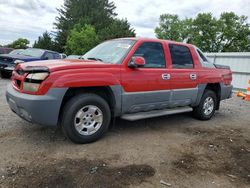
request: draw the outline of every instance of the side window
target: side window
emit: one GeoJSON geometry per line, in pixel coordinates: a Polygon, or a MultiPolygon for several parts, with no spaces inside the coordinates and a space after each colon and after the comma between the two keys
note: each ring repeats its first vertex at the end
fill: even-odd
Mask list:
{"type": "MultiPolygon", "coordinates": [[[[54,53],[54,59],[61,59],[61,58],[60,54],[54,53]]],[[[65,58],[64,56],[63,58],[65,58]]]]}
{"type": "Polygon", "coordinates": [[[196,49],[197,52],[201,63],[203,67],[214,68],[214,64],[209,61],[202,52],[198,49],[196,49]]]}
{"type": "Polygon", "coordinates": [[[139,56],[144,58],[145,60],[145,68],[162,68],[166,66],[165,62],[164,51],[161,43],[155,42],[146,42],[142,44],[141,44],[135,52],[133,56],[139,56]]]}
{"type": "Polygon", "coordinates": [[[197,49],[197,51],[200,57],[203,62],[208,62],[207,58],[205,57],[201,51],[197,49]]]}
{"type": "Polygon", "coordinates": [[[182,69],[188,68],[192,68],[194,67],[193,64],[192,56],[188,47],[180,45],[172,44],[169,45],[172,60],[172,64],[173,68],[182,69]]]}
{"type": "Polygon", "coordinates": [[[49,52],[47,52],[44,57],[47,59],[54,59],[53,53],[49,52]]]}

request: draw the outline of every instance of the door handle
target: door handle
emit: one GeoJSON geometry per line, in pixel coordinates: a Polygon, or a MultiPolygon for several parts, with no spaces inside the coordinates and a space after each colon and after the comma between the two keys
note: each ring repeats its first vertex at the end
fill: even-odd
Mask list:
{"type": "Polygon", "coordinates": [[[171,75],[167,73],[163,73],[165,74],[162,74],[162,79],[165,80],[169,80],[171,77],[171,75]]]}
{"type": "Polygon", "coordinates": [[[197,75],[195,74],[190,74],[190,79],[192,80],[196,80],[197,79],[197,75]]]}

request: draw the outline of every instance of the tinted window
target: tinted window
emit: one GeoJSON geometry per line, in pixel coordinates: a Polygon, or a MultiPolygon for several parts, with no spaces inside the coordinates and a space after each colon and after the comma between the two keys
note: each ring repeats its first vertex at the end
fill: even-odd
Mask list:
{"type": "Polygon", "coordinates": [[[188,47],[180,45],[170,44],[169,47],[170,47],[170,51],[172,60],[172,64],[173,68],[193,68],[193,63],[192,56],[190,52],[188,47]]]}
{"type": "Polygon", "coordinates": [[[53,53],[49,52],[48,51],[44,57],[47,59],[54,59],[53,53]]]}
{"type": "Polygon", "coordinates": [[[165,67],[165,61],[163,48],[161,43],[153,42],[145,42],[137,49],[133,56],[140,56],[144,58],[145,60],[145,66],[143,67],[154,68],[160,68],[165,67]]]}

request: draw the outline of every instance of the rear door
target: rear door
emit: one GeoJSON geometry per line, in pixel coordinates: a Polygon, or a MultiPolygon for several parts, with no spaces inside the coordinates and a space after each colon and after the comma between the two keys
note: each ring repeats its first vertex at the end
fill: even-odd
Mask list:
{"type": "Polygon", "coordinates": [[[162,42],[147,42],[139,41],[132,50],[132,53],[126,63],[124,68],[121,73],[122,78],[121,81],[123,90],[122,99],[122,108],[123,113],[130,113],[160,109],[166,108],[169,104],[170,90],[170,86],[169,79],[166,66],[166,60],[165,47],[162,42]],[[133,56],[139,56],[145,58],[145,66],[138,68],[129,68],[128,64],[133,56]]]}
{"type": "Polygon", "coordinates": [[[182,106],[186,106],[191,104],[195,102],[197,97],[198,91],[197,73],[193,57],[189,47],[185,45],[170,43],[168,47],[171,55],[172,64],[172,68],[169,71],[169,72],[171,76],[170,83],[171,93],[170,106],[173,107],[182,106]]]}

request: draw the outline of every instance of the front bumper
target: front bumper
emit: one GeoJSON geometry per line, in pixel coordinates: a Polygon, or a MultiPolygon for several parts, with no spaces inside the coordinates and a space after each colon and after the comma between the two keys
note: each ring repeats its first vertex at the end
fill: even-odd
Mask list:
{"type": "Polygon", "coordinates": [[[0,64],[0,71],[10,73],[14,70],[14,67],[15,69],[14,65],[7,64],[1,63],[0,64]]]}
{"type": "Polygon", "coordinates": [[[6,94],[6,98],[10,108],[13,111],[22,118],[32,123],[35,123],[43,125],[52,126],[56,126],[58,123],[60,109],[63,98],[67,90],[67,88],[54,88],[50,89],[46,95],[32,95],[21,93],[17,91],[13,88],[11,84],[9,84],[7,88],[6,94]]]}

